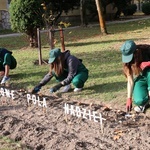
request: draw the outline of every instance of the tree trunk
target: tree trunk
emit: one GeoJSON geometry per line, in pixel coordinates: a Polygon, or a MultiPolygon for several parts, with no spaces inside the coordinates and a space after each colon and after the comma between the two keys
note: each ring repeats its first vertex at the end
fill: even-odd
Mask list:
{"type": "Polygon", "coordinates": [[[88,23],[87,18],[86,14],[87,16],[86,11],[86,4],[85,0],[80,0],[80,12],[81,22],[81,26],[85,26],[83,25],[87,26],[88,23]]]}
{"type": "Polygon", "coordinates": [[[31,31],[27,33],[29,37],[29,39],[30,45],[29,43],[30,47],[34,47],[37,48],[38,46],[37,32],[37,29],[32,29],[34,30],[29,30],[31,31]]]}
{"type": "Polygon", "coordinates": [[[83,0],[80,0],[80,12],[81,22],[81,26],[85,25],[84,24],[83,19],[83,0]]]}
{"type": "Polygon", "coordinates": [[[107,33],[105,22],[103,14],[102,5],[101,0],[95,0],[98,13],[99,20],[100,24],[100,29],[102,34],[106,35],[107,33]]]}

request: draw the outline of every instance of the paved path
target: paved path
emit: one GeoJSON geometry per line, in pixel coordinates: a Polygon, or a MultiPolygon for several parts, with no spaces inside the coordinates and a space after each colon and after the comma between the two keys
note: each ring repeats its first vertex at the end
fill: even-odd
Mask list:
{"type": "MultiPolygon", "coordinates": [[[[112,21],[108,21],[107,20],[106,25],[108,24],[111,24],[122,23],[135,21],[140,20],[150,19],[150,16],[145,16],[143,17],[137,18],[133,18],[126,20],[112,21]]],[[[20,36],[24,34],[22,33],[12,33],[14,34],[10,34],[0,35],[0,38],[9,37],[20,36]]],[[[76,28],[81,26],[76,26],[74,27],[69,27],[66,29],[76,28]]],[[[96,26],[100,24],[92,24],[94,25],[89,25],[92,26],[96,26]]],[[[43,32],[45,32],[44,30],[43,32]]]]}

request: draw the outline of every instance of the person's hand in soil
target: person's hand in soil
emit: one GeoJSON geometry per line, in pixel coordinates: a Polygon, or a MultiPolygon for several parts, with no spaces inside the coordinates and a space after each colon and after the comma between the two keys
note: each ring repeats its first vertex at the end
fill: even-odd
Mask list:
{"type": "Polygon", "coordinates": [[[39,85],[35,86],[31,93],[34,94],[38,93],[40,90],[42,86],[40,85],[42,84],[37,84],[39,85]]]}
{"type": "Polygon", "coordinates": [[[128,112],[132,110],[132,98],[128,98],[126,104],[126,111],[128,112]]]}
{"type": "Polygon", "coordinates": [[[63,86],[60,82],[59,84],[55,85],[54,87],[50,88],[50,93],[56,92],[58,90],[63,86]]]}

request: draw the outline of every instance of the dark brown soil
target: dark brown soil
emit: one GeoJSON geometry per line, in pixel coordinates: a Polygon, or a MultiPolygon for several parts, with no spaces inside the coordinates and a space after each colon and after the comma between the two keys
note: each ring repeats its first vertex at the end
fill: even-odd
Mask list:
{"type": "Polygon", "coordinates": [[[43,109],[43,108],[33,104],[32,101],[29,106],[27,102],[26,94],[20,91],[19,97],[15,100],[1,96],[0,111],[0,136],[5,136],[16,141],[20,141],[22,149],[39,150],[110,150],[148,150],[150,147],[150,116],[149,112],[142,114],[136,114],[132,111],[130,117],[125,117],[126,112],[112,108],[106,106],[106,105],[87,103],[63,99],[58,97],[54,95],[47,97],[47,109],[43,109]],[[94,122],[94,120],[91,116],[91,121],[87,116],[87,119],[83,118],[83,116],[79,117],[70,114],[65,114],[64,108],[65,104],[74,105],[72,106],[77,107],[81,110],[86,109],[86,111],[97,112],[97,114],[101,114],[102,118],[106,119],[100,125],[100,119],[95,120],[99,122],[94,122]]]}

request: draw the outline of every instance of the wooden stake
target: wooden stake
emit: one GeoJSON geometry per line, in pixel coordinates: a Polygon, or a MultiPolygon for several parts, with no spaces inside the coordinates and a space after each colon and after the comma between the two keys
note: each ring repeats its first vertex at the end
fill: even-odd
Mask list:
{"type": "Polygon", "coordinates": [[[62,51],[66,51],[65,50],[64,38],[63,29],[61,27],[60,32],[60,37],[62,49],[62,51]]]}
{"type": "Polygon", "coordinates": [[[39,58],[39,65],[42,65],[42,59],[41,46],[41,37],[39,28],[37,28],[37,32],[38,44],[39,58]]]}

